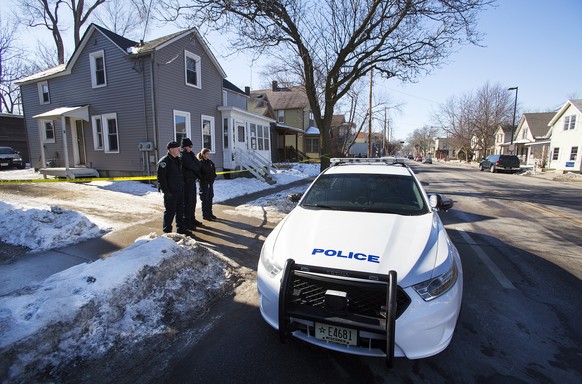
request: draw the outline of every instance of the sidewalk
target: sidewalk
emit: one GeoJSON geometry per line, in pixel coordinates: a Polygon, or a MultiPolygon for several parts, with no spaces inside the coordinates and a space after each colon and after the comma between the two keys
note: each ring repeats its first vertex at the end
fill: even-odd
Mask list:
{"type": "MultiPolygon", "coordinates": [[[[540,171],[534,171],[533,166],[522,166],[520,175],[529,177],[533,177],[540,178],[548,180],[566,182],[582,182],[582,175],[570,172],[565,174],[557,173],[553,171],[548,171],[544,172],[540,171]]],[[[448,161],[434,160],[437,164],[441,163],[442,164],[461,167],[472,168],[478,169],[479,164],[475,162],[470,163],[455,161],[448,161]]]]}
{"type": "MultiPolygon", "coordinates": [[[[134,243],[137,238],[153,232],[159,235],[162,234],[161,226],[162,216],[160,212],[160,216],[141,224],[131,226],[121,230],[111,232],[101,237],[88,240],[84,242],[42,252],[29,253],[11,262],[0,264],[0,297],[19,289],[24,289],[34,283],[45,279],[53,274],[69,268],[78,264],[90,262],[107,257],[111,254],[127,247],[134,243]]],[[[232,199],[213,205],[219,214],[226,208],[229,209],[233,206],[237,206],[261,197],[310,183],[314,178],[308,178],[232,199]]],[[[209,224],[210,228],[217,225],[226,225],[219,222],[215,224],[209,224]]],[[[229,227],[232,232],[237,231],[237,228],[229,227]]]]}

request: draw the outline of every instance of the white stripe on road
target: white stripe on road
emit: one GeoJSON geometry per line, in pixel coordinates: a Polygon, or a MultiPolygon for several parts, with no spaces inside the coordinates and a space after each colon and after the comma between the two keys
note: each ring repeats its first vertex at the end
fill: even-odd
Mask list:
{"type": "Polygon", "coordinates": [[[515,289],[515,287],[483,250],[465,231],[461,229],[457,229],[457,230],[467,243],[473,250],[498,281],[503,288],[511,289],[515,289]]]}

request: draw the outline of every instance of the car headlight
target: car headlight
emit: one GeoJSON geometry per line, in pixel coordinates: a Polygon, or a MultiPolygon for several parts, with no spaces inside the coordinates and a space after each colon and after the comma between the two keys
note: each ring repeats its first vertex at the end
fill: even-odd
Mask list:
{"type": "Polygon", "coordinates": [[[270,250],[272,249],[266,241],[262,248],[260,256],[260,262],[267,272],[271,278],[275,277],[283,268],[280,264],[276,262],[274,256],[270,250]],[[269,251],[266,250],[269,249],[269,251]]]}
{"type": "Polygon", "coordinates": [[[414,290],[421,296],[423,300],[428,301],[435,299],[449,290],[456,282],[458,275],[457,267],[455,261],[453,260],[451,269],[448,271],[436,277],[413,286],[414,290]]]}

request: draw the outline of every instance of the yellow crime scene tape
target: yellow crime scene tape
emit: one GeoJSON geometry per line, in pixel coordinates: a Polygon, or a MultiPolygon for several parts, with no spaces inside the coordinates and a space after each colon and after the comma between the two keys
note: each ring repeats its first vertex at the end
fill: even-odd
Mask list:
{"type": "MultiPolygon", "coordinates": [[[[0,185],[5,184],[15,184],[38,183],[52,183],[59,182],[78,183],[82,183],[98,181],[142,181],[157,180],[157,176],[130,176],[126,177],[107,177],[85,178],[80,178],[70,179],[64,178],[42,179],[20,179],[4,180],[0,180],[0,185]]],[[[234,173],[245,172],[249,172],[246,170],[236,170],[232,171],[227,171],[217,172],[217,175],[234,173]]]]}

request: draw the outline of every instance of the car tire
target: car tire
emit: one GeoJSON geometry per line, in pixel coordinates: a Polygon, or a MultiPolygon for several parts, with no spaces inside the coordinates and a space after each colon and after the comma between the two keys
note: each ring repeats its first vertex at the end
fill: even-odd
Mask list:
{"type": "Polygon", "coordinates": [[[495,165],[491,165],[490,170],[491,173],[495,173],[496,172],[495,165]]]}
{"type": "Polygon", "coordinates": [[[479,169],[482,173],[484,170],[484,169],[482,164],[479,165],[479,169]]]}

